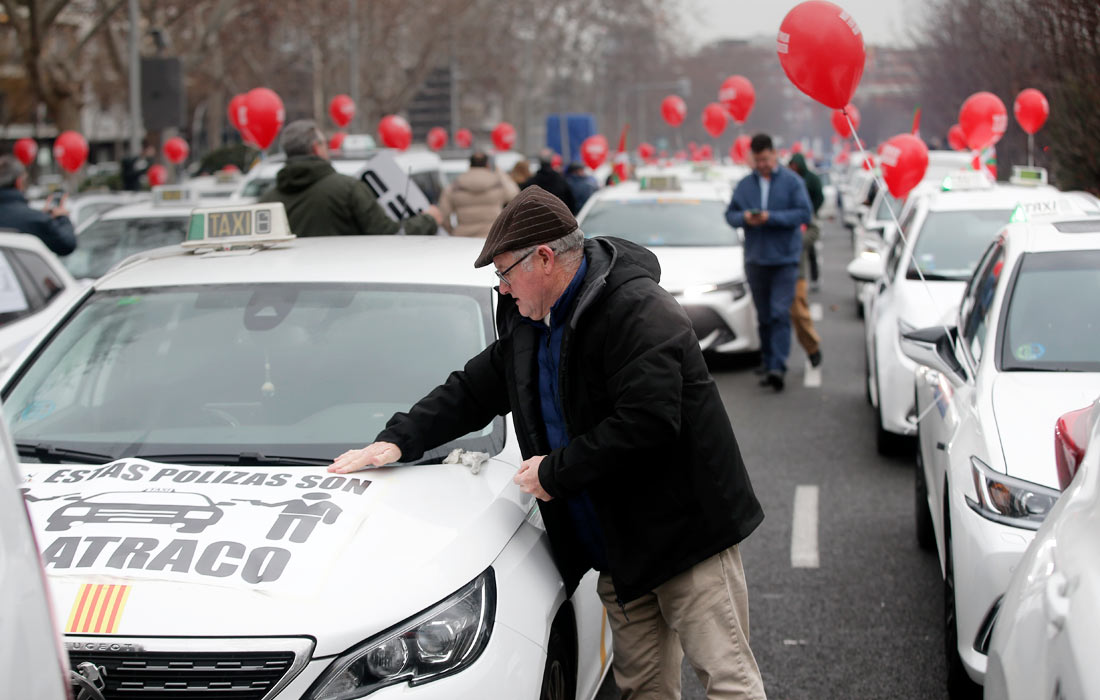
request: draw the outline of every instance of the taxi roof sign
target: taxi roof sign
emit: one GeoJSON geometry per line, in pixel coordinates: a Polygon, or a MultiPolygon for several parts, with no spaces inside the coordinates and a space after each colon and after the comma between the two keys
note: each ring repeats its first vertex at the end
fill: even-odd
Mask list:
{"type": "Polygon", "coordinates": [[[958,171],[945,176],[941,183],[941,190],[945,192],[952,191],[980,190],[991,189],[993,185],[991,178],[983,171],[972,170],[970,171],[958,171]]]}
{"type": "Polygon", "coordinates": [[[640,191],[677,191],[681,189],[681,184],[677,175],[673,174],[662,174],[658,175],[649,175],[641,177],[639,188],[640,191]]]}
{"type": "Polygon", "coordinates": [[[152,187],[153,205],[156,207],[166,206],[165,207],[194,205],[198,203],[198,198],[195,192],[191,188],[175,185],[161,185],[152,187]]]}
{"type": "Polygon", "coordinates": [[[198,208],[193,210],[186,238],[181,244],[184,248],[222,250],[238,247],[263,247],[295,239],[290,230],[284,206],[279,202],[247,205],[198,208]]]}
{"type": "Polygon", "coordinates": [[[1009,182],[1015,185],[1026,185],[1036,186],[1048,184],[1048,179],[1047,172],[1045,168],[1030,166],[1022,166],[1014,165],[1012,175],[1009,182]]]}

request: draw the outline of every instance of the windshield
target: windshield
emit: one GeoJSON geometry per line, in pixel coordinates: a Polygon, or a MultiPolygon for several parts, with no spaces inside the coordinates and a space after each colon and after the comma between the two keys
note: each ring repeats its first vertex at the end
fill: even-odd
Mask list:
{"type": "Polygon", "coordinates": [[[965,280],[969,278],[983,253],[995,236],[1010,221],[1011,209],[999,210],[947,211],[929,213],[919,232],[907,273],[907,279],[919,279],[916,268],[918,264],[925,278],[935,280],[965,280]]]}
{"type": "Polygon", "coordinates": [[[580,224],[587,237],[616,236],[649,247],[690,246],[740,246],[736,230],[728,225],[725,219],[726,203],[714,200],[663,200],[656,198],[645,200],[596,202],[580,224]]]}
{"type": "Polygon", "coordinates": [[[901,199],[896,198],[888,192],[884,192],[882,197],[879,198],[878,205],[874,213],[873,221],[886,222],[893,221],[895,216],[899,216],[903,203],[901,199]],[[892,209],[893,215],[891,213],[892,209]]]}
{"type": "Polygon", "coordinates": [[[1084,371],[1100,373],[1100,319],[1095,306],[1100,296],[1100,250],[1030,253],[1020,261],[1018,274],[1010,293],[1002,338],[1002,370],[1084,371]]]}
{"type": "Polygon", "coordinates": [[[131,255],[162,246],[177,245],[184,240],[189,217],[180,215],[172,217],[102,220],[92,224],[79,235],[77,249],[61,260],[75,278],[99,278],[117,263],[131,255]]]}
{"type": "MultiPolygon", "coordinates": [[[[167,456],[247,453],[326,460],[369,443],[396,411],[404,411],[485,347],[491,339],[491,291],[456,287],[397,285],[240,284],[146,289],[94,293],[8,389],[3,408],[15,441],[119,457],[135,456],[168,461],[167,456]]],[[[501,420],[458,444],[474,451],[498,452],[504,442],[501,420]]],[[[446,446],[428,455],[447,455],[446,446]]]]}
{"type": "Polygon", "coordinates": [[[246,182],[241,191],[241,195],[247,197],[261,197],[275,182],[275,178],[256,177],[246,182]]]}

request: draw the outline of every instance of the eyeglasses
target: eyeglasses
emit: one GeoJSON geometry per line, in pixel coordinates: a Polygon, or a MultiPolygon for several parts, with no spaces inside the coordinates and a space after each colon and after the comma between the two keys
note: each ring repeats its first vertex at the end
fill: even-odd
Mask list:
{"type": "Polygon", "coordinates": [[[503,271],[494,269],[494,272],[499,279],[504,283],[510,286],[512,286],[506,275],[521,262],[532,254],[537,249],[532,249],[511,264],[503,271]]]}

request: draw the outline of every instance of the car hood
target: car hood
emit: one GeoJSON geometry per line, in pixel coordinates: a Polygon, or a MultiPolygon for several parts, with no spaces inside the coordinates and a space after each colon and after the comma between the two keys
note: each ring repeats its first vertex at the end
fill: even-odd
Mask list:
{"type": "Polygon", "coordinates": [[[674,293],[680,293],[686,288],[703,284],[717,284],[735,281],[745,281],[744,260],[743,248],[739,246],[718,246],[714,247],[654,247],[648,248],[658,259],[661,269],[661,286],[674,293]]]}
{"type": "Polygon", "coordinates": [[[101,467],[24,464],[25,494],[50,583],[56,616],[68,634],[107,633],[128,636],[311,636],[317,640],[316,655],[335,654],[447,597],[483,572],[494,560],[528,514],[532,503],[512,482],[515,466],[493,458],[476,474],[463,465],[426,465],[377,469],[346,475],[329,474],[321,467],[195,467],[125,459],[101,467]]]}
{"type": "Polygon", "coordinates": [[[895,295],[897,307],[898,318],[918,329],[935,325],[941,322],[943,318],[955,318],[967,283],[959,281],[932,281],[925,283],[918,280],[905,279],[898,283],[895,295]]]}
{"type": "Polygon", "coordinates": [[[1035,372],[1013,371],[998,374],[993,386],[992,399],[994,415],[1004,455],[1007,472],[1010,476],[1057,489],[1059,485],[1056,472],[1054,446],[1054,429],[1057,419],[1066,412],[1088,406],[1100,393],[1100,373],[1062,372],[1035,372]]]}

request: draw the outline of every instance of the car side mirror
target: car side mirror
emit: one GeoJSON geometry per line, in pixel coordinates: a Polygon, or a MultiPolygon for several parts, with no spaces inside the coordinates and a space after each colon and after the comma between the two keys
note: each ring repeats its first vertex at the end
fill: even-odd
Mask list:
{"type": "Polygon", "coordinates": [[[873,283],[879,279],[884,273],[884,263],[880,255],[861,255],[852,261],[847,268],[848,273],[851,278],[858,282],[873,283]]]}
{"type": "Polygon", "coordinates": [[[958,336],[956,327],[936,326],[903,333],[900,344],[902,352],[914,362],[939,372],[945,376],[954,384],[958,385],[967,382],[967,373],[955,354],[955,343],[958,336]]]}

